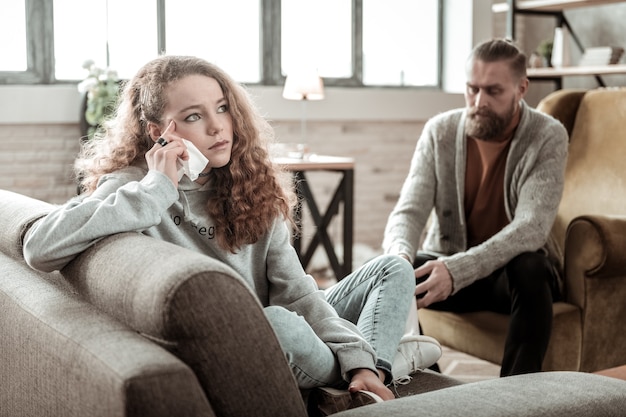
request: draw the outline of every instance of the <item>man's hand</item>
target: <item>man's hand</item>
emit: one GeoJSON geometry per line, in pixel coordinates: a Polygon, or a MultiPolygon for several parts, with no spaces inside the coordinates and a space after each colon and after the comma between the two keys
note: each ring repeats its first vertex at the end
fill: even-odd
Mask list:
{"type": "Polygon", "coordinates": [[[361,390],[369,391],[379,396],[386,401],[396,398],[395,397],[391,390],[384,385],[379,376],[369,369],[356,369],[351,372],[351,381],[348,390],[351,392],[355,392],[361,390]]]}
{"type": "Polygon", "coordinates": [[[452,278],[447,268],[442,261],[435,260],[427,262],[415,270],[415,277],[418,278],[431,274],[426,280],[415,286],[415,295],[426,293],[423,297],[417,299],[417,307],[420,308],[426,307],[432,303],[445,300],[451,295],[453,288],[452,278]]]}

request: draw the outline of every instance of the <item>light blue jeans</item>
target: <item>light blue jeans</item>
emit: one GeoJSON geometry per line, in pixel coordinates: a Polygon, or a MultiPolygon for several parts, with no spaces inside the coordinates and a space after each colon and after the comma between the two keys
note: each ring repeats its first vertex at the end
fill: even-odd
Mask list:
{"type": "MultiPolygon", "coordinates": [[[[382,255],[370,261],[331,287],[324,291],[328,301],[335,309],[339,316],[355,324],[360,332],[373,348],[377,355],[376,367],[387,372],[387,383],[391,382],[391,365],[395,356],[399,342],[405,330],[407,318],[414,294],[415,281],[413,269],[410,263],[396,255],[382,255]]],[[[304,318],[281,307],[267,307],[265,312],[276,333],[294,374],[301,389],[323,386],[343,387],[345,383],[342,378],[337,358],[331,350],[314,332],[304,318]]]]}

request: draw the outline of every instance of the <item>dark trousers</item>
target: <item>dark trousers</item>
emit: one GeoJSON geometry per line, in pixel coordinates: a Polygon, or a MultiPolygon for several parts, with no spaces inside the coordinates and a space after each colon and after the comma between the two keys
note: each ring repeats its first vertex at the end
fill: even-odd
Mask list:
{"type": "MultiPolygon", "coordinates": [[[[501,368],[501,376],[506,376],[540,371],[547,348],[552,328],[552,303],[559,297],[557,279],[550,262],[544,254],[537,252],[528,252],[518,255],[502,268],[462,289],[444,301],[431,304],[428,308],[430,309],[462,313],[483,310],[487,310],[510,315],[510,319],[501,368]]],[[[413,265],[417,268],[429,260],[436,259],[429,255],[418,254],[413,265]]]]}

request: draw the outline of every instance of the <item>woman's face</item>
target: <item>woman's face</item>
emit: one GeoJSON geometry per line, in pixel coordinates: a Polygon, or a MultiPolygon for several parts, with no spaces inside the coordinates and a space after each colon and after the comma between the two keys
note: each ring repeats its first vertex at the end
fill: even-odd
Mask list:
{"type": "Polygon", "coordinates": [[[170,132],[193,143],[209,161],[209,166],[213,168],[223,167],[230,161],[233,141],[233,132],[232,117],[229,111],[229,106],[219,85],[215,79],[201,75],[190,75],[171,84],[166,91],[168,103],[163,114],[164,128],[173,120],[176,128],[170,132]]]}

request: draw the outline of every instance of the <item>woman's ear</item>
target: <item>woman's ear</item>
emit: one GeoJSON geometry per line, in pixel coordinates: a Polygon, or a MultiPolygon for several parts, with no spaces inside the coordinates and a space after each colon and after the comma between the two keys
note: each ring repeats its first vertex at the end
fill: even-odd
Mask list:
{"type": "Polygon", "coordinates": [[[148,127],[148,131],[153,141],[156,141],[161,135],[161,130],[159,126],[155,123],[151,122],[149,122],[147,126],[148,127]]]}

